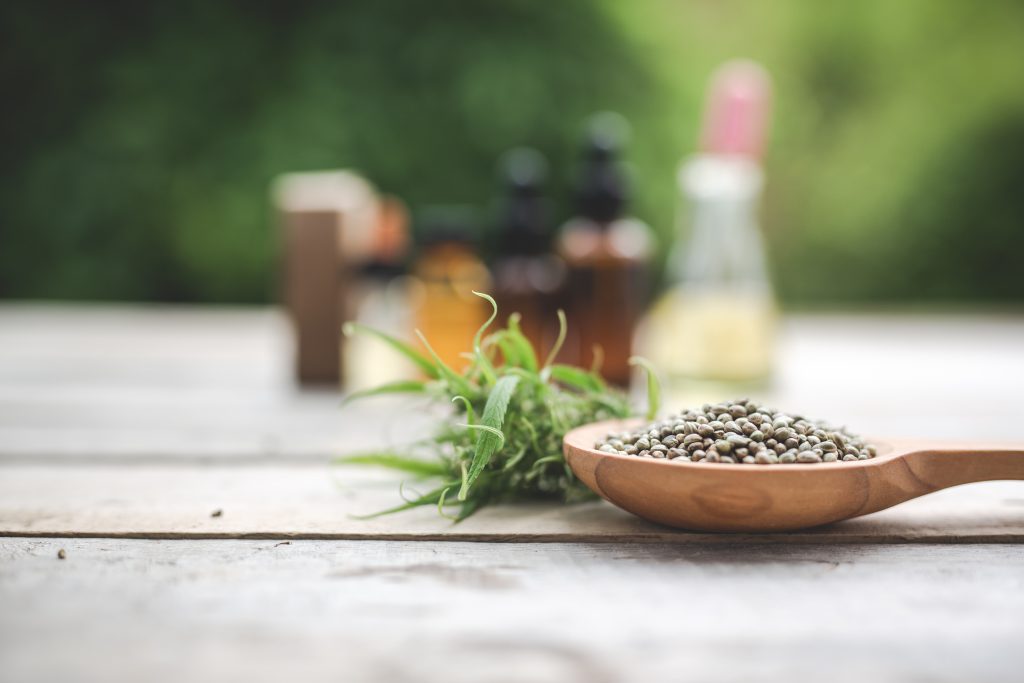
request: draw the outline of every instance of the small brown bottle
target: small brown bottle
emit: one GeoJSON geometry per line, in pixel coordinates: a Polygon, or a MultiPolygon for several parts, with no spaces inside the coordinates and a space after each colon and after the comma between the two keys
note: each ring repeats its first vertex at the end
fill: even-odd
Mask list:
{"type": "Polygon", "coordinates": [[[590,128],[577,195],[577,215],[564,226],[558,239],[558,251],[568,267],[568,313],[569,331],[562,360],[589,368],[599,361],[601,374],[610,382],[623,386],[628,385],[632,373],[628,361],[632,353],[634,332],[643,312],[653,240],[648,226],[636,219],[625,215],[628,193],[625,171],[619,159],[620,137],[606,114],[594,120],[590,128]]]}
{"type": "Polygon", "coordinates": [[[487,319],[491,309],[486,301],[475,295],[473,291],[488,292],[490,285],[489,271],[477,253],[477,232],[473,212],[461,207],[437,207],[424,211],[421,216],[419,233],[420,247],[413,269],[416,284],[413,304],[415,325],[442,360],[457,371],[469,363],[463,355],[472,351],[472,340],[477,330],[487,319]]]}
{"type": "Polygon", "coordinates": [[[512,150],[505,155],[502,171],[506,188],[497,218],[496,252],[492,267],[494,296],[503,319],[514,312],[520,314],[520,327],[540,358],[554,345],[558,333],[557,310],[564,304],[559,300],[566,278],[566,268],[562,259],[551,251],[551,237],[548,219],[548,208],[541,192],[547,166],[542,156],[534,150],[521,148],[512,150]]]}

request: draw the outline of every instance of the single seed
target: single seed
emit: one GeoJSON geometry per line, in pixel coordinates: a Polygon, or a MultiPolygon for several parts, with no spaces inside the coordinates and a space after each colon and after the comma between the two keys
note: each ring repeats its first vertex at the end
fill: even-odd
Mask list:
{"type": "Polygon", "coordinates": [[[720,453],[728,453],[732,450],[733,444],[726,440],[719,440],[714,443],[714,448],[720,453]]]}
{"type": "Polygon", "coordinates": [[[749,439],[739,434],[731,433],[726,435],[725,440],[731,443],[735,446],[745,446],[749,443],[749,439]]]}
{"type": "Polygon", "coordinates": [[[809,451],[804,451],[797,454],[797,461],[801,463],[817,463],[822,461],[821,456],[813,452],[809,451]]]}
{"type": "Polygon", "coordinates": [[[823,462],[833,462],[837,461],[838,457],[835,452],[827,452],[822,457],[823,462]]]}
{"type": "Polygon", "coordinates": [[[662,443],[667,447],[673,448],[679,444],[679,440],[673,435],[669,435],[662,438],[662,443]]]}
{"type": "Polygon", "coordinates": [[[753,430],[749,435],[752,440],[756,442],[764,442],[764,434],[759,430],[753,430]]]}

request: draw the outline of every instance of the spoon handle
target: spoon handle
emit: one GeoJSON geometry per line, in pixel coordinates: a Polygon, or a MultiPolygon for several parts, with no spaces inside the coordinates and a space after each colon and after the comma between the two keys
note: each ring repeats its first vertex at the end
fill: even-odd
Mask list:
{"type": "Polygon", "coordinates": [[[907,455],[906,462],[917,478],[936,489],[967,483],[994,480],[1024,480],[1024,447],[1004,446],[989,447],[944,445],[938,445],[920,449],[907,455]]]}

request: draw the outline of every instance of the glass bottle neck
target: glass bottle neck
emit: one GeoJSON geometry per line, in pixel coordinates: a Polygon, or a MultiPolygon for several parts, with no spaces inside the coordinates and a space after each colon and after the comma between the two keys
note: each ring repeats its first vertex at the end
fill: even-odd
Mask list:
{"type": "Polygon", "coordinates": [[[767,291],[769,287],[765,263],[765,252],[756,214],[762,181],[761,169],[749,159],[734,157],[698,156],[684,165],[679,174],[680,187],[687,200],[688,211],[681,223],[681,233],[670,266],[672,277],[683,286],[712,288],[761,289],[767,291]]]}

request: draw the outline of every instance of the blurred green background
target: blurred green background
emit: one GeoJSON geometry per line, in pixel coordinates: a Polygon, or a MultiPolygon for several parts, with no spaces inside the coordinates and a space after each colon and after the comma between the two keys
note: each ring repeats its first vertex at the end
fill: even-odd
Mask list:
{"type": "Polygon", "coordinates": [[[694,150],[706,81],[716,64],[736,56],[760,59],[773,74],[777,91],[763,216],[777,284],[786,304],[823,306],[907,302],[1024,302],[1019,263],[1024,245],[1024,3],[1013,1],[863,0],[853,3],[706,1],[689,2],[398,0],[383,2],[110,2],[11,2],[0,5],[0,86],[5,96],[0,128],[0,292],[4,297],[173,301],[266,301],[275,296],[276,234],[266,192],[272,176],[287,171],[351,166],[410,203],[488,203],[496,192],[495,159],[509,146],[533,145],[552,163],[550,190],[564,220],[582,122],[592,111],[614,109],[634,125],[629,155],[638,191],[634,209],[667,242],[673,238],[678,208],[674,174],[681,158],[694,150]]]}

